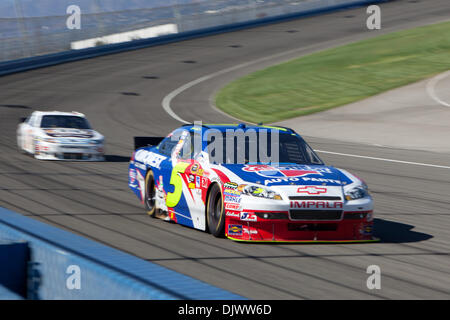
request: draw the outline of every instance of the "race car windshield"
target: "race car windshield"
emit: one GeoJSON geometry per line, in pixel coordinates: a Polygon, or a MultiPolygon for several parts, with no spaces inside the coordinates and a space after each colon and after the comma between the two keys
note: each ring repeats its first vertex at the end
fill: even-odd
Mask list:
{"type": "Polygon", "coordinates": [[[47,115],[42,117],[41,128],[62,128],[85,129],[91,129],[91,128],[87,120],[84,118],[76,116],[51,115],[47,115]]]}
{"type": "Polygon", "coordinates": [[[220,164],[253,164],[282,163],[288,163],[310,165],[323,165],[322,161],[315,153],[309,145],[299,136],[288,133],[271,134],[271,132],[262,134],[258,131],[254,131],[249,135],[247,130],[241,137],[235,136],[231,138],[224,133],[221,134],[223,141],[218,143],[216,142],[217,136],[213,139],[208,138],[209,143],[207,148],[211,163],[220,164]]]}

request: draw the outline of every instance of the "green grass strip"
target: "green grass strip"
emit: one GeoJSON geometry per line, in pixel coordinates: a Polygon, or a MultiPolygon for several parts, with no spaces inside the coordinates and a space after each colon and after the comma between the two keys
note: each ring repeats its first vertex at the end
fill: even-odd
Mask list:
{"type": "Polygon", "coordinates": [[[256,72],[230,83],[220,91],[216,97],[216,104],[220,109],[237,118],[247,121],[268,123],[325,110],[360,100],[376,94],[420,80],[450,69],[450,22],[445,22],[388,34],[308,55],[256,72]]]}

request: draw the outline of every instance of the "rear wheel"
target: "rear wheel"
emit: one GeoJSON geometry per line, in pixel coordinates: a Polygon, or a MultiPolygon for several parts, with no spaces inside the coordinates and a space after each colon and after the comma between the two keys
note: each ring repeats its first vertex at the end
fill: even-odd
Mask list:
{"type": "Polygon", "coordinates": [[[212,234],[216,237],[223,237],[224,235],[225,218],[225,214],[222,196],[221,189],[218,184],[214,184],[211,188],[207,204],[207,222],[208,228],[211,234],[212,234]]]}
{"type": "Polygon", "coordinates": [[[145,190],[144,203],[147,214],[151,216],[151,217],[155,217],[156,210],[155,203],[155,182],[153,174],[152,170],[148,171],[145,180],[145,190]]]}

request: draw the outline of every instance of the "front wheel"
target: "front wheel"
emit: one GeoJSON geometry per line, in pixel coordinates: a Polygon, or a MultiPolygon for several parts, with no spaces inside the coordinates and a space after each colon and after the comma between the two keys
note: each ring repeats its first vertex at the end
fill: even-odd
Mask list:
{"type": "Polygon", "coordinates": [[[145,180],[145,189],[144,204],[148,215],[152,217],[155,217],[156,210],[155,203],[155,182],[153,174],[154,173],[150,170],[147,174],[145,180]]]}
{"type": "Polygon", "coordinates": [[[207,225],[210,232],[212,234],[216,237],[223,237],[224,233],[225,219],[225,214],[222,196],[221,189],[218,184],[214,184],[211,188],[207,204],[207,225]]]}

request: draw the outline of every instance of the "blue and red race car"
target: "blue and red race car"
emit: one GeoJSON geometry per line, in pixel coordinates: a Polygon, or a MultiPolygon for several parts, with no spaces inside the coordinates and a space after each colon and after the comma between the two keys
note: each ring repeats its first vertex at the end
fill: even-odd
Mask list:
{"type": "Polygon", "coordinates": [[[135,137],[135,151],[129,164],[129,186],[141,201],[149,215],[212,233],[216,237],[224,236],[236,241],[269,242],[368,242],[378,240],[373,237],[373,202],[365,183],[357,177],[344,170],[325,165],[303,138],[291,129],[282,127],[234,125],[192,125],[181,126],[165,138],[151,137],[135,137]]]}

